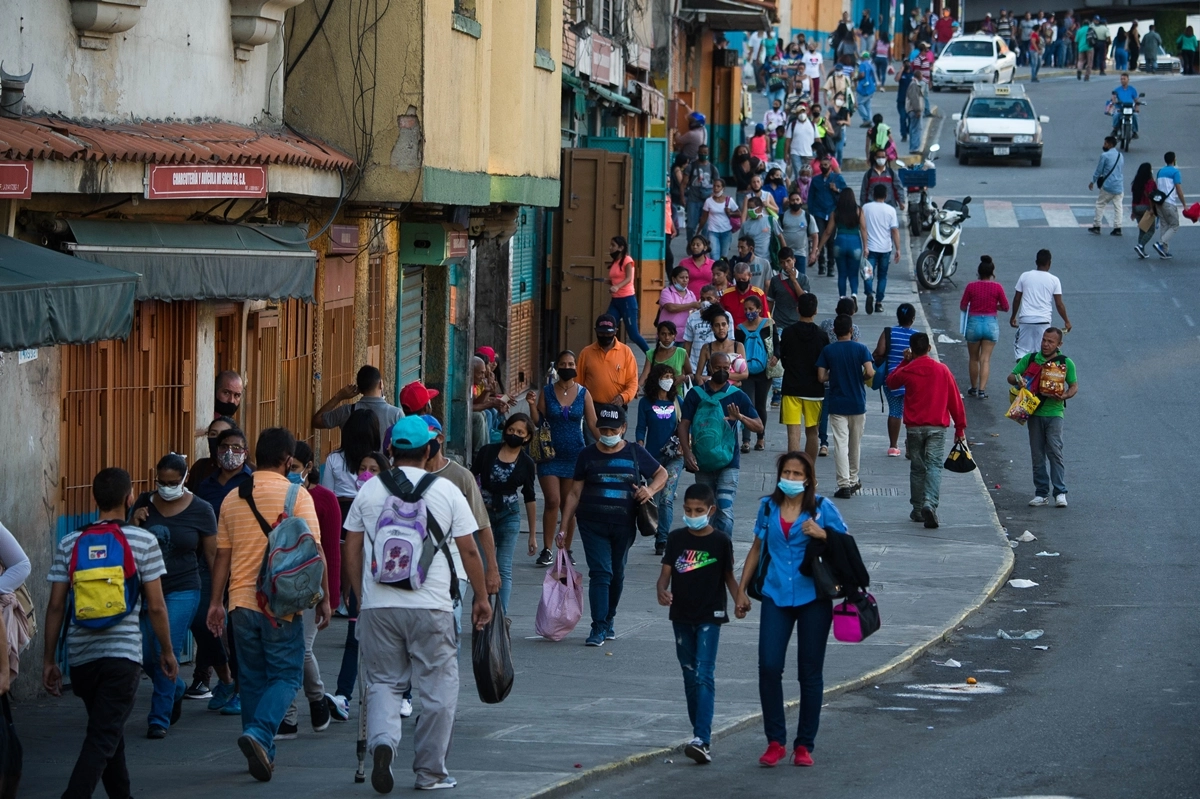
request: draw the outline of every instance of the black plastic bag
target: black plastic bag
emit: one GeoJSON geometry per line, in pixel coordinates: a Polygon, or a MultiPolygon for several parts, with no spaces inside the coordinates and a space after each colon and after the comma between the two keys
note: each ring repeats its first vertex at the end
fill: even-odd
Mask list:
{"type": "Polygon", "coordinates": [[[482,630],[475,633],[472,642],[472,666],[479,696],[482,702],[492,704],[501,703],[510,692],[514,681],[514,670],[511,654],[510,631],[510,620],[505,616],[497,596],[493,595],[490,599],[493,613],[491,621],[482,630]]]}
{"type": "Polygon", "coordinates": [[[944,464],[944,468],[949,471],[957,473],[969,473],[977,468],[971,453],[964,440],[960,440],[955,443],[944,464]]]}
{"type": "Polygon", "coordinates": [[[13,799],[17,798],[23,767],[23,750],[12,719],[9,697],[6,693],[0,699],[3,710],[3,720],[0,724],[0,799],[13,799]]]}

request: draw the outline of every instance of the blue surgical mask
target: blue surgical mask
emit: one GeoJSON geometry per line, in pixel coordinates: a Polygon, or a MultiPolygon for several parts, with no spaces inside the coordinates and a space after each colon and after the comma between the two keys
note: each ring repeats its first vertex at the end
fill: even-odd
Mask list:
{"type": "Polygon", "coordinates": [[[287,476],[289,482],[299,485],[303,485],[304,481],[304,476],[302,472],[289,472],[287,476]]]}
{"type": "Polygon", "coordinates": [[[708,515],[694,517],[692,516],[684,515],[683,518],[684,523],[687,528],[693,530],[699,530],[709,525],[710,519],[708,515]]]}
{"type": "Polygon", "coordinates": [[[751,322],[757,320],[759,317],[759,312],[747,310],[745,313],[746,319],[751,322]]]}
{"type": "Polygon", "coordinates": [[[686,285],[681,285],[678,283],[673,283],[674,286],[679,293],[684,293],[688,290],[686,285]]]}
{"type": "Polygon", "coordinates": [[[619,444],[622,439],[621,435],[601,435],[599,438],[600,443],[608,447],[614,447],[619,444]]]}
{"type": "Polygon", "coordinates": [[[804,480],[794,480],[780,479],[777,484],[780,491],[789,497],[794,497],[804,492],[806,484],[804,480]]]}

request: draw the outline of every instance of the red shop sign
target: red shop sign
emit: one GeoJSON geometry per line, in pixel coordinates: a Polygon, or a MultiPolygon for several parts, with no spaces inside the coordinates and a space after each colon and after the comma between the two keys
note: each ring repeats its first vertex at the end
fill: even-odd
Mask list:
{"type": "Polygon", "coordinates": [[[31,198],[33,164],[29,162],[17,161],[0,161],[0,198],[17,199],[27,199],[31,198]]]}
{"type": "Polygon", "coordinates": [[[266,166],[200,165],[147,165],[146,199],[215,198],[265,198],[267,194],[266,166]]]}

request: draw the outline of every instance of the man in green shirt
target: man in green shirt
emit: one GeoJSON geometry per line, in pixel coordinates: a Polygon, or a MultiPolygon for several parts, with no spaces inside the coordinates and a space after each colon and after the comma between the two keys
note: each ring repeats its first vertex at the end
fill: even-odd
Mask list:
{"type": "Polygon", "coordinates": [[[1075,39],[1078,56],[1077,63],[1077,79],[1089,80],[1092,69],[1094,31],[1093,33],[1091,24],[1084,19],[1075,33],[1075,39]]]}
{"type": "Polygon", "coordinates": [[[1067,508],[1067,489],[1065,485],[1065,462],[1063,454],[1063,426],[1066,400],[1074,397],[1077,391],[1075,363],[1060,352],[1063,334],[1059,328],[1050,327],[1043,334],[1040,351],[1023,356],[1017,363],[1007,381],[1018,389],[1024,385],[1037,394],[1042,369],[1049,361],[1065,366],[1066,389],[1061,398],[1039,395],[1041,403],[1027,421],[1032,459],[1035,496],[1028,504],[1032,507],[1042,507],[1051,505],[1051,488],[1053,488],[1054,507],[1067,508]]]}

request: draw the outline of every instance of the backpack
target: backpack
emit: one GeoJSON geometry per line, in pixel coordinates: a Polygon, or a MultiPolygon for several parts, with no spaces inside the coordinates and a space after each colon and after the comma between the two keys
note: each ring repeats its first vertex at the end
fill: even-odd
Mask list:
{"type": "Polygon", "coordinates": [[[114,521],[102,521],[84,527],[72,548],[68,569],[70,585],[69,616],[72,622],[84,628],[96,630],[114,626],[131,613],[136,604],[140,588],[140,581],[132,551],[120,524],[114,521]]]}
{"type": "Polygon", "coordinates": [[[735,389],[731,386],[716,394],[711,394],[705,389],[699,386],[693,390],[699,392],[699,405],[694,415],[690,431],[692,440],[692,451],[698,467],[700,471],[715,471],[726,467],[732,462],[736,446],[736,436],[734,428],[729,425],[725,417],[725,410],[722,403],[735,389]]]}
{"type": "Polygon", "coordinates": [[[256,598],[260,610],[274,618],[288,617],[315,607],[323,597],[323,582],[325,566],[321,548],[305,520],[292,514],[301,487],[295,483],[289,486],[283,511],[278,521],[273,526],[265,520],[257,508],[252,494],[254,478],[239,485],[238,494],[249,506],[267,539],[267,543],[256,580],[256,598]]]}
{"type": "Polygon", "coordinates": [[[750,331],[743,325],[739,325],[737,329],[745,334],[745,340],[744,345],[746,353],[746,360],[750,374],[758,374],[763,372],[767,369],[769,357],[761,335],[761,330],[750,331]]]}
{"type": "Polygon", "coordinates": [[[1086,42],[1089,47],[1093,47],[1098,43],[1098,38],[1094,27],[1089,26],[1087,30],[1085,37],[1086,42]]]}
{"type": "Polygon", "coordinates": [[[450,597],[458,599],[458,579],[444,533],[435,517],[429,513],[423,495],[438,477],[433,474],[425,474],[414,487],[403,472],[397,471],[379,473],[379,479],[392,495],[386,500],[378,518],[374,533],[368,540],[371,556],[371,573],[376,583],[399,589],[417,591],[425,584],[433,559],[439,551],[445,555],[451,570],[450,597]]]}
{"type": "Polygon", "coordinates": [[[862,76],[858,81],[856,87],[858,93],[865,96],[873,94],[876,89],[876,82],[872,67],[860,70],[862,76]]]}

